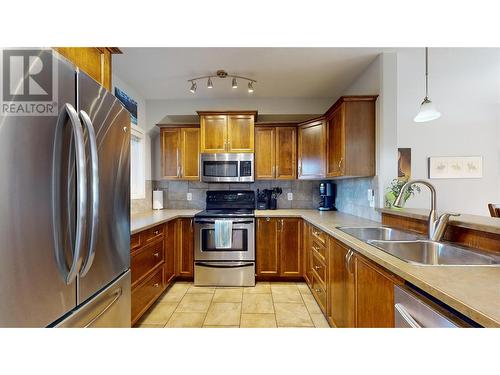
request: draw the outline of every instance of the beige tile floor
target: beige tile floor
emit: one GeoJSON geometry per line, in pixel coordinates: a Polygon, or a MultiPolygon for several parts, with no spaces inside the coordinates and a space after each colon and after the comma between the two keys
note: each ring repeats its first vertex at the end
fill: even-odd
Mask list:
{"type": "Polygon", "coordinates": [[[305,283],[283,282],[258,282],[255,287],[219,287],[215,288],[207,287],[197,287],[188,282],[177,282],[154,304],[138,323],[135,327],[146,328],[178,328],[182,327],[197,328],[207,327],[256,328],[293,327],[327,328],[328,324],[309,289],[305,283]]]}

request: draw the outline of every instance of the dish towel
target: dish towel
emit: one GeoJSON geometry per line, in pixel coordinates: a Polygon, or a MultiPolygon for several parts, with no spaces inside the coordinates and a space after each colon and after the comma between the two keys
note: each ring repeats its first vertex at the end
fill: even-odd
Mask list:
{"type": "Polygon", "coordinates": [[[215,220],[215,249],[224,249],[232,247],[232,220],[215,220]]]}

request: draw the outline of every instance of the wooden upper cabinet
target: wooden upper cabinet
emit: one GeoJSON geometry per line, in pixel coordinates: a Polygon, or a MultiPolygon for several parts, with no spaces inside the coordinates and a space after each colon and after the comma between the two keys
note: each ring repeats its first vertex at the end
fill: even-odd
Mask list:
{"type": "Polygon", "coordinates": [[[326,161],[325,157],[326,153],[326,128],[324,119],[308,122],[299,126],[298,131],[298,179],[317,179],[325,177],[325,173],[326,161]]]}
{"type": "Polygon", "coordinates": [[[198,112],[200,117],[201,137],[201,153],[249,153],[254,152],[254,124],[256,112],[198,112]]]}
{"type": "Polygon", "coordinates": [[[296,127],[276,127],[276,158],[275,178],[282,180],[295,179],[297,175],[296,152],[296,147],[297,141],[296,137],[297,131],[296,127]]]}
{"type": "Polygon", "coordinates": [[[327,312],[328,318],[333,326],[340,328],[354,328],[356,324],[355,317],[356,313],[355,286],[355,260],[352,258],[356,256],[349,257],[350,249],[330,236],[329,241],[329,268],[327,286],[329,293],[327,312]]]}
{"type": "Polygon", "coordinates": [[[255,128],[255,161],[256,179],[265,180],[276,179],[287,180],[296,178],[296,127],[272,126],[261,126],[255,128]]]}
{"type": "Polygon", "coordinates": [[[376,172],[375,169],[375,103],[378,96],[351,96],[347,97],[342,97],[328,110],[325,116],[327,120],[327,177],[351,177],[374,176],[376,172]]]}
{"type": "Polygon", "coordinates": [[[357,308],[356,317],[356,326],[362,328],[390,328],[394,327],[394,287],[395,283],[400,283],[398,279],[370,261],[360,256],[356,256],[356,304],[357,308]]]}
{"type": "Polygon", "coordinates": [[[111,81],[112,73],[112,53],[122,53],[118,48],[110,47],[56,47],[54,49],[98,82],[108,90],[111,91],[112,85],[111,81]]]}
{"type": "Polygon", "coordinates": [[[199,155],[200,129],[195,127],[187,128],[161,128],[161,149],[162,171],[162,179],[177,180],[199,180],[199,155]]]}
{"type": "Polygon", "coordinates": [[[161,128],[161,149],[162,171],[162,177],[165,179],[180,179],[180,164],[181,134],[180,129],[176,128],[161,128]]]}
{"type": "Polygon", "coordinates": [[[257,218],[256,233],[257,231],[256,240],[256,272],[258,276],[279,276],[279,264],[280,260],[279,247],[279,227],[280,223],[278,218],[263,218],[257,218]]]}
{"type": "Polygon", "coordinates": [[[201,116],[200,122],[201,134],[201,153],[224,153],[227,149],[227,116],[223,115],[208,115],[204,116],[201,116]]]}
{"type": "Polygon", "coordinates": [[[227,138],[228,144],[227,146],[228,152],[239,153],[254,152],[254,115],[228,115],[228,125],[227,138]]]}
{"type": "Polygon", "coordinates": [[[185,180],[199,180],[200,177],[199,172],[199,166],[200,160],[199,156],[200,142],[200,128],[182,128],[181,131],[182,146],[181,171],[181,178],[185,180]]]}
{"type": "Polygon", "coordinates": [[[263,180],[268,179],[275,179],[275,173],[276,161],[275,157],[276,153],[275,146],[276,145],[275,138],[275,128],[271,127],[257,127],[255,130],[255,178],[263,180]]]}

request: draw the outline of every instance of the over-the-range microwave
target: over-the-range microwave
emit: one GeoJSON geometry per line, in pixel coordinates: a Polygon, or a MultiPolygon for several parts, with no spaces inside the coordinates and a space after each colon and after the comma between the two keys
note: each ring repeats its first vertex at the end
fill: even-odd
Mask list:
{"type": "Polygon", "coordinates": [[[201,161],[200,165],[201,171],[201,180],[205,182],[254,182],[254,153],[203,153],[200,157],[201,161]]]}

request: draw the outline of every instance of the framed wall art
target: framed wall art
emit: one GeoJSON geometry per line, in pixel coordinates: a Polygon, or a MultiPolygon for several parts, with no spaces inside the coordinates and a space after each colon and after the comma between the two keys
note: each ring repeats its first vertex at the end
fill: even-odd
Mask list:
{"type": "Polygon", "coordinates": [[[470,178],[483,178],[483,163],[482,156],[449,156],[447,157],[428,157],[428,177],[431,179],[448,179],[461,178],[465,179],[470,178]]]}

